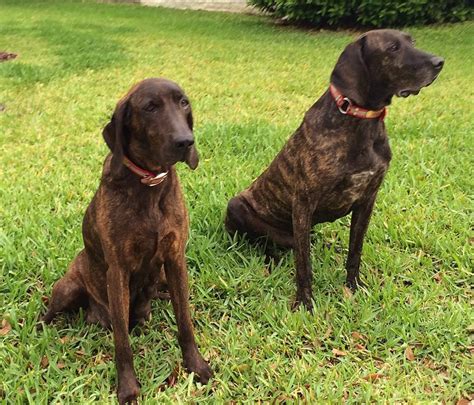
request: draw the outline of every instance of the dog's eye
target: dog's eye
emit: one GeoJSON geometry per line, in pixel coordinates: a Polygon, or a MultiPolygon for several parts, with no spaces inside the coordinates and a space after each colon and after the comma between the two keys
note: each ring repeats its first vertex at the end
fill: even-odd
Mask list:
{"type": "Polygon", "coordinates": [[[388,51],[393,52],[395,52],[399,50],[399,44],[397,43],[392,43],[388,49],[388,51]]]}
{"type": "Polygon", "coordinates": [[[158,110],[158,106],[155,104],[151,102],[144,107],[144,109],[145,111],[150,112],[154,112],[158,110]]]}
{"type": "Polygon", "coordinates": [[[185,108],[189,107],[189,101],[186,99],[184,98],[180,100],[180,104],[182,108],[185,108]]]}

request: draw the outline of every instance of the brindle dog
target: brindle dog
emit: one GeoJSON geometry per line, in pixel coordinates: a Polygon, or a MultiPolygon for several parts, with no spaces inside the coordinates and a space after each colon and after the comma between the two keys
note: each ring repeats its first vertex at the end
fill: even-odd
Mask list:
{"type": "Polygon", "coordinates": [[[202,383],[206,383],[213,373],[199,352],[195,341],[188,300],[188,279],[185,256],[185,247],[188,235],[188,219],[185,204],[174,164],[183,160],[194,170],[198,164],[198,155],[194,144],[191,106],[184,92],[176,83],[163,79],[147,79],[137,85],[118,103],[112,118],[103,131],[103,136],[112,153],[106,157],[99,187],[86,212],[83,223],[84,248],[72,263],[66,275],[55,284],[47,313],[41,319],[49,324],[59,312],[71,311],[81,307],[85,308],[86,320],[113,329],[116,366],[118,377],[118,397],[120,404],[136,402],[140,390],[134,369],[131,349],[128,337],[129,328],[138,323],[142,323],[150,317],[151,302],[162,288],[161,280],[167,281],[178,328],[178,340],[181,347],[185,366],[191,372],[195,372],[202,383]],[[151,172],[160,173],[155,177],[151,172]]]}
{"type": "Polygon", "coordinates": [[[362,245],[378,190],[391,160],[391,153],[383,119],[386,107],[394,95],[405,97],[411,94],[418,94],[421,88],[429,85],[436,79],[444,64],[444,59],[416,49],[409,34],[393,30],[375,30],[367,33],[346,47],[339,59],[331,75],[332,91],[328,90],[306,113],[303,122],[266,170],[245,190],[229,201],[225,223],[228,232],[246,234],[252,241],[264,237],[282,248],[293,248],[295,255],[297,292],[295,305],[302,303],[307,309],[312,310],[312,272],[310,260],[310,230],[314,224],[335,220],[352,212],[348,258],[346,264],[348,285],[353,289],[360,283],[359,270],[362,245]]]}

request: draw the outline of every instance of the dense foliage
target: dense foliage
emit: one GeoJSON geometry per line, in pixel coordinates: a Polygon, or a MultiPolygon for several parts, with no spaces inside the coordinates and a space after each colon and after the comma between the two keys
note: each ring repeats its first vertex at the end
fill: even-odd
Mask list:
{"type": "Polygon", "coordinates": [[[308,23],[318,26],[357,26],[370,27],[401,26],[464,21],[472,18],[473,14],[472,2],[468,0],[349,0],[249,0],[249,3],[279,18],[284,18],[291,22],[308,23]]]}

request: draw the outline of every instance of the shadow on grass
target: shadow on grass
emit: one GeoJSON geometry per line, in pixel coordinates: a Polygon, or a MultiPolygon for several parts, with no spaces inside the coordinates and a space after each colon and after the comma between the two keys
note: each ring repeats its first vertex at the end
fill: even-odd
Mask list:
{"type": "MultiPolygon", "coordinates": [[[[78,74],[87,70],[100,70],[115,65],[124,63],[127,59],[122,46],[116,41],[110,38],[111,34],[117,33],[119,29],[114,29],[94,24],[74,24],[69,26],[53,21],[44,21],[37,25],[25,28],[5,27],[0,30],[1,35],[19,35],[25,38],[37,39],[46,43],[47,52],[51,57],[51,62],[40,64],[24,62],[21,58],[13,63],[0,65],[0,76],[9,79],[12,85],[31,85],[37,83],[48,83],[54,80],[73,74],[78,74]]],[[[120,28],[120,33],[125,29],[120,28]]]]}

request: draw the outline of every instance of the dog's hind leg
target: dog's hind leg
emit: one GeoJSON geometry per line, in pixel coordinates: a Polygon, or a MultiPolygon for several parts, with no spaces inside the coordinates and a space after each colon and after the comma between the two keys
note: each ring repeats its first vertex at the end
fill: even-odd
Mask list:
{"type": "Polygon", "coordinates": [[[52,294],[46,314],[39,319],[47,324],[51,323],[57,314],[61,312],[67,312],[75,310],[86,305],[87,305],[87,293],[82,283],[80,276],[81,269],[88,265],[88,260],[85,252],[83,249],[71,264],[66,274],[54,285],[52,294]]]}
{"type": "Polygon", "coordinates": [[[294,240],[292,232],[291,223],[288,230],[280,229],[267,223],[259,217],[257,213],[251,210],[248,205],[238,196],[231,199],[228,204],[225,222],[226,229],[231,235],[237,233],[244,235],[254,243],[262,245],[268,256],[272,256],[271,252],[273,248],[269,246],[273,241],[273,247],[277,248],[290,249],[294,247],[294,240]]]}

